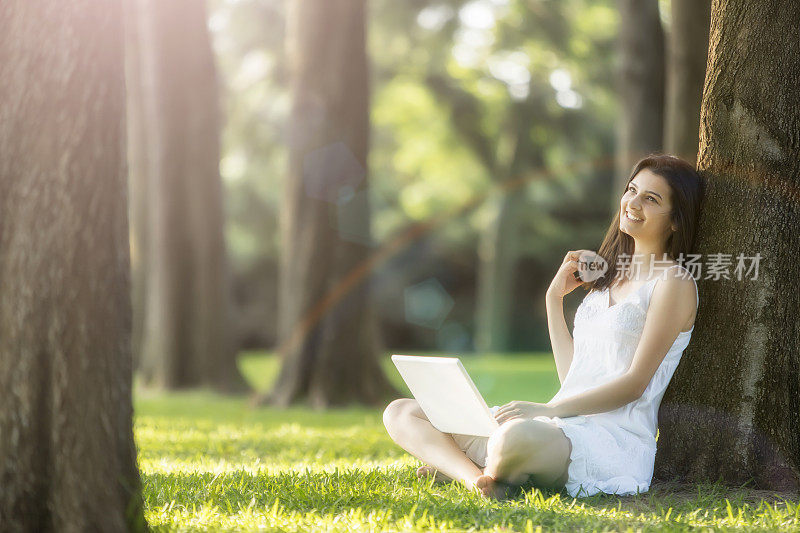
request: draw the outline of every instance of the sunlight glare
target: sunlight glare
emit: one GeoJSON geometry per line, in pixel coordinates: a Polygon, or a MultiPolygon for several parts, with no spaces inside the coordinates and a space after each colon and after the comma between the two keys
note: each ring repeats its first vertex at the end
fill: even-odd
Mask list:
{"type": "Polygon", "coordinates": [[[571,87],[571,77],[568,71],[560,68],[555,70],[550,74],[549,81],[553,88],[558,91],[568,91],[571,87]]]}
{"type": "Polygon", "coordinates": [[[564,91],[558,91],[556,95],[557,102],[561,107],[574,109],[582,107],[582,97],[576,92],[572,90],[568,90],[564,91]]]}
{"type": "Polygon", "coordinates": [[[448,5],[432,5],[426,7],[419,12],[416,21],[419,26],[425,29],[433,31],[439,31],[448,21],[452,19],[455,14],[454,9],[448,5]]]}
{"type": "Polygon", "coordinates": [[[459,18],[462,24],[467,28],[480,29],[490,29],[494,27],[495,23],[495,14],[491,3],[484,0],[475,0],[464,5],[459,11],[459,18]]]}

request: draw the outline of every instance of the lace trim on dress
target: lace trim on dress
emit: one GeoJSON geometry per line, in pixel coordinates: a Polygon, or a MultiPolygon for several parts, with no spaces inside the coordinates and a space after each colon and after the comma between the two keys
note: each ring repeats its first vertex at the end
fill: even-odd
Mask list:
{"type": "MultiPolygon", "coordinates": [[[[576,323],[592,316],[599,312],[604,312],[621,309],[614,320],[621,326],[619,331],[635,336],[639,335],[648,311],[644,304],[645,300],[649,301],[657,281],[665,278],[663,273],[648,281],[617,303],[610,305],[610,288],[606,288],[591,294],[591,298],[584,299],[579,306],[575,318],[576,323]],[[650,286],[649,291],[645,294],[642,290],[650,286]],[[593,310],[587,317],[587,308],[593,310]]],[[[694,279],[682,265],[672,265],[663,272],[678,267],[686,271],[690,278],[694,281],[694,279]]],[[[694,329],[694,323],[689,330],[680,331],[679,334],[691,335],[694,329]]],[[[695,282],[695,288],[697,304],[699,308],[699,293],[695,282]]]]}

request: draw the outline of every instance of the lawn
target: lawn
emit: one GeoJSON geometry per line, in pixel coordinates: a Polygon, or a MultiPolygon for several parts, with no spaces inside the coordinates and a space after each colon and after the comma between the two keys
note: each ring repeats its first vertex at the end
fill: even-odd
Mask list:
{"type": "MultiPolygon", "coordinates": [[[[680,490],[655,487],[643,495],[622,497],[601,495],[575,500],[565,493],[531,490],[514,500],[502,502],[487,501],[456,483],[435,485],[414,475],[419,462],[391,442],[382,425],[380,409],[352,408],[318,412],[301,407],[284,410],[266,408],[250,409],[244,397],[223,397],[207,392],[152,394],[137,389],[135,430],[148,522],[158,531],[322,531],[383,530],[405,531],[674,530],[734,529],[739,530],[800,530],[800,504],[797,500],[709,485],[680,490]]],[[[559,389],[551,354],[540,353],[509,356],[489,355],[462,359],[490,406],[520,399],[545,402],[559,389]]],[[[267,354],[249,353],[242,356],[239,364],[256,389],[268,388],[277,372],[277,360],[267,354]]],[[[399,388],[406,390],[388,358],[385,368],[399,388]]]]}

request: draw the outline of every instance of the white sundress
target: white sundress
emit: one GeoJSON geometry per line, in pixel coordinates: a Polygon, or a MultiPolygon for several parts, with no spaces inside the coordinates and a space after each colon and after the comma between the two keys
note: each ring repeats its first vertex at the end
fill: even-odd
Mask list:
{"type": "MultiPolygon", "coordinates": [[[[680,332],[641,397],[617,409],[607,412],[569,417],[535,417],[554,423],[561,428],[572,444],[566,489],[572,497],[590,496],[599,492],[626,495],[649,490],[655,462],[658,409],[667,386],[691,337],[693,327],[680,332]]],[[[587,294],[576,312],[573,334],[574,346],[573,361],[559,391],[548,403],[594,388],[623,374],[629,367],[641,337],[650,300],[657,281],[664,278],[663,273],[645,283],[621,301],[610,307],[609,288],[587,294]]],[[[699,308],[699,296],[695,282],[697,304],[699,308]]]]}
{"type": "MultiPolygon", "coordinates": [[[[637,494],[649,490],[655,462],[658,409],[666,388],[691,337],[694,326],[689,330],[680,332],[641,397],[615,410],[596,414],[565,417],[538,416],[533,419],[556,424],[571,442],[571,449],[566,490],[573,497],[591,496],[599,492],[621,495],[637,494]]],[[[663,273],[645,283],[621,301],[609,307],[609,288],[587,294],[577,309],[573,333],[574,349],[573,360],[560,389],[548,403],[594,388],[623,374],[629,367],[641,336],[651,297],[657,281],[664,278],[663,273]]],[[[472,437],[453,435],[458,445],[477,464],[485,466],[487,437],[472,437]]],[[[699,299],[695,282],[698,308],[699,299]]],[[[686,275],[695,280],[687,270],[686,275]]]]}

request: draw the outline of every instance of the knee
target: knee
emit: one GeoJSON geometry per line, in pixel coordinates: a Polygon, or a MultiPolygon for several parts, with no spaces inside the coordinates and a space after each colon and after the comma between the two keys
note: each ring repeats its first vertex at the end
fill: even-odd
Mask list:
{"type": "Polygon", "coordinates": [[[397,428],[400,421],[411,414],[412,412],[418,405],[416,400],[407,398],[401,398],[392,401],[385,409],[383,413],[383,423],[387,430],[391,433],[393,429],[397,428]]]}
{"type": "Polygon", "coordinates": [[[525,419],[515,419],[502,424],[491,436],[487,444],[487,454],[492,456],[494,463],[515,462],[523,458],[528,458],[537,451],[542,443],[536,430],[537,421],[525,419]]]}

